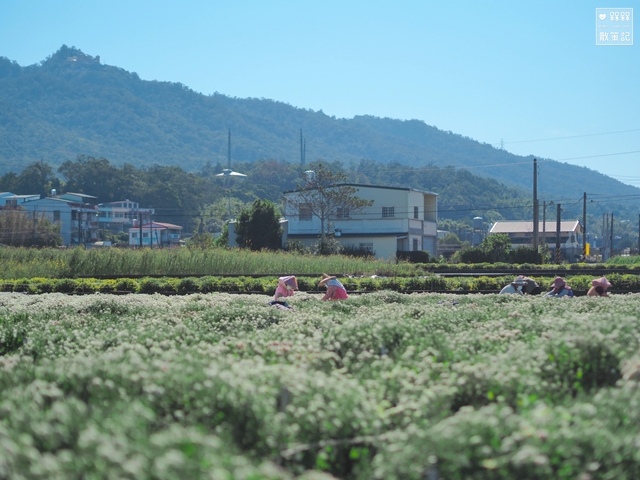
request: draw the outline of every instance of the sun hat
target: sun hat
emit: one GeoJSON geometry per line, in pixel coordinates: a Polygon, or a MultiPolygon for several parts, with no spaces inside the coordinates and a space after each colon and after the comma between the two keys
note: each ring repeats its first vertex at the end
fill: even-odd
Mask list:
{"type": "Polygon", "coordinates": [[[607,290],[608,288],[612,286],[612,285],[605,276],[592,280],[592,286],[596,287],[599,286],[603,288],[603,290],[607,290]]]}
{"type": "Polygon", "coordinates": [[[298,286],[296,277],[292,275],[287,276],[279,277],[278,282],[280,284],[282,284],[292,289],[298,289],[298,286]]]}
{"type": "Polygon", "coordinates": [[[336,278],[337,277],[326,274],[323,273],[322,276],[321,280],[319,281],[319,285],[322,285],[329,281],[329,280],[336,279],[336,278]]]}
{"type": "Polygon", "coordinates": [[[556,289],[560,289],[566,285],[566,283],[564,279],[562,277],[558,276],[557,275],[551,285],[551,287],[552,287],[556,289]]]}

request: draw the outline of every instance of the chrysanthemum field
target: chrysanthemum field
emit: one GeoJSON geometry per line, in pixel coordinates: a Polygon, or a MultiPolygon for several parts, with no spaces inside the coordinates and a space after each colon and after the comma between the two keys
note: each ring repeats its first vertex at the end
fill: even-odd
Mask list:
{"type": "Polygon", "coordinates": [[[503,295],[402,294],[386,291],[352,296],[344,302],[320,302],[320,295],[299,293],[289,301],[295,310],[285,311],[268,306],[266,295],[201,294],[181,296],[141,295],[0,294],[0,479],[421,479],[638,479],[640,470],[640,295],[632,294],[600,298],[557,299],[503,295]]]}

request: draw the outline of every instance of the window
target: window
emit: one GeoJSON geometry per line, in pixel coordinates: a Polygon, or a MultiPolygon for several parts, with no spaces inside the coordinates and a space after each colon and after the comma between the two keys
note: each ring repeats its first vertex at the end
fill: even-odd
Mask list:
{"type": "Polygon", "coordinates": [[[310,205],[308,204],[300,204],[299,207],[299,220],[302,221],[311,221],[312,219],[312,210],[310,205]]]}
{"type": "Polygon", "coordinates": [[[132,232],[131,234],[131,238],[134,239],[138,238],[138,233],[136,232],[132,232]]]}
{"type": "Polygon", "coordinates": [[[418,219],[419,217],[419,208],[416,206],[414,206],[413,209],[413,217],[414,219],[418,219]]]}
{"type": "Polygon", "coordinates": [[[61,211],[59,210],[54,210],[53,213],[53,221],[55,222],[59,222],[60,220],[61,215],[61,211]]]}
{"type": "Polygon", "coordinates": [[[372,252],[373,252],[373,243],[371,242],[363,242],[359,243],[359,249],[363,251],[372,252]]]}
{"type": "Polygon", "coordinates": [[[337,207],[336,216],[337,219],[345,219],[350,218],[350,213],[348,208],[346,207],[337,207]]]}
{"type": "Polygon", "coordinates": [[[412,250],[414,251],[418,251],[418,239],[414,238],[412,241],[412,250]]]}
{"type": "Polygon", "coordinates": [[[394,207],[384,207],[383,205],[382,210],[382,218],[392,218],[395,216],[394,207]]]}

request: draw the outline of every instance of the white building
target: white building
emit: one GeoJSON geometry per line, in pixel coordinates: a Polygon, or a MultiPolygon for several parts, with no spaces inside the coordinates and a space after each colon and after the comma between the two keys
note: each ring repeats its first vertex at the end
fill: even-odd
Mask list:
{"type": "Polygon", "coordinates": [[[98,204],[98,219],[100,228],[118,232],[128,232],[130,227],[136,227],[142,224],[149,224],[154,213],[154,209],[148,208],[140,208],[138,202],[131,201],[127,200],[103,203],[98,204]]]}
{"type": "Polygon", "coordinates": [[[5,207],[15,207],[19,206],[28,201],[36,200],[40,199],[40,194],[26,195],[17,195],[10,192],[0,192],[0,208],[5,207]]]}
{"type": "Polygon", "coordinates": [[[151,247],[155,246],[162,247],[178,246],[181,242],[181,232],[183,227],[173,224],[158,222],[151,222],[147,224],[129,228],[129,245],[133,247],[151,247]]]}
{"type": "MultiPolygon", "coordinates": [[[[555,256],[556,244],[560,244],[560,253],[565,260],[572,262],[577,261],[583,252],[582,233],[582,226],[579,220],[573,220],[569,221],[561,221],[558,229],[557,221],[539,222],[538,227],[538,244],[542,246],[546,245],[549,251],[555,256]]],[[[532,221],[496,221],[490,229],[489,234],[503,233],[509,236],[513,248],[533,245],[533,227],[534,225],[532,221]]]]}
{"type": "MultiPolygon", "coordinates": [[[[340,208],[331,215],[325,227],[329,235],[333,235],[344,247],[372,251],[377,258],[388,259],[395,257],[397,252],[426,251],[431,256],[435,256],[437,247],[437,194],[407,188],[354,184],[340,184],[358,189],[354,196],[372,201],[372,205],[355,212],[350,212],[340,208]]],[[[287,201],[285,216],[288,221],[288,241],[300,241],[303,245],[310,246],[319,241],[321,230],[320,220],[303,205],[296,209],[287,201]]],[[[296,199],[297,191],[284,192],[285,198],[296,199]]]]}
{"type": "Polygon", "coordinates": [[[98,232],[97,209],[92,202],[97,198],[89,195],[68,192],[64,194],[30,200],[20,204],[22,208],[38,216],[45,215],[51,222],[60,226],[62,241],[64,246],[92,243],[96,241],[98,232]]]}

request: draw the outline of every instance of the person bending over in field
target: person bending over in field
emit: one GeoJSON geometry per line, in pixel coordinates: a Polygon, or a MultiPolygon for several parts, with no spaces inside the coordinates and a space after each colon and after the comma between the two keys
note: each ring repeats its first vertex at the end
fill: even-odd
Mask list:
{"type": "Polygon", "coordinates": [[[545,295],[548,297],[573,297],[574,293],[571,287],[566,284],[565,280],[561,277],[557,276],[554,280],[551,285],[551,290],[545,295]]]}
{"type": "Polygon", "coordinates": [[[348,298],[347,292],[345,288],[342,284],[335,276],[331,276],[327,274],[322,274],[322,278],[319,283],[320,286],[325,286],[327,290],[325,294],[321,300],[343,300],[348,298]]]}
{"type": "Polygon", "coordinates": [[[535,295],[541,293],[541,289],[539,285],[531,278],[520,275],[514,279],[514,281],[504,287],[499,293],[502,294],[512,294],[531,295],[535,295]]]}
{"type": "Polygon", "coordinates": [[[289,305],[284,298],[294,295],[294,291],[298,289],[297,279],[294,275],[279,277],[273,300],[268,303],[273,306],[281,308],[292,309],[289,305]]]}
{"type": "Polygon", "coordinates": [[[592,280],[592,285],[587,294],[589,296],[602,296],[606,297],[609,296],[607,290],[611,287],[611,283],[604,276],[597,279],[592,280]]]}

